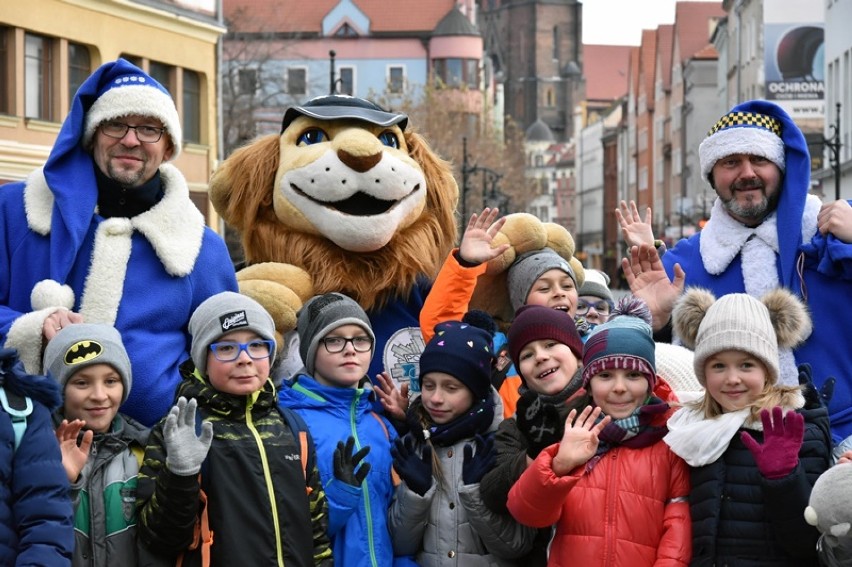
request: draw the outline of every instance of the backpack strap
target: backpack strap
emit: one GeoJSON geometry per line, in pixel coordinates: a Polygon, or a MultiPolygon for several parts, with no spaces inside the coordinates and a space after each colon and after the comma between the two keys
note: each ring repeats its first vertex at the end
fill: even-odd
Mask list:
{"type": "MultiPolygon", "coordinates": [[[[386,438],[390,441],[389,431],[383,419],[374,411],[369,412],[379,423],[384,431],[386,438]]],[[[394,487],[398,486],[402,482],[396,470],[392,467],[391,472],[392,483],[394,487]]]]}
{"type": "Polygon", "coordinates": [[[303,472],[306,482],[306,491],[309,495],[312,491],[312,487],[307,485],[307,478],[308,470],[313,470],[315,463],[315,453],[312,436],[310,434],[307,424],[301,416],[292,409],[284,407],[279,404],[278,408],[293,433],[299,444],[299,448],[303,472]]]}
{"type": "Polygon", "coordinates": [[[0,403],[4,409],[10,416],[15,437],[14,446],[15,452],[19,447],[27,427],[27,419],[33,410],[32,400],[26,396],[21,396],[13,392],[6,390],[4,386],[0,386],[0,403]]]}
{"type": "MultiPolygon", "coordinates": [[[[196,521],[193,527],[193,536],[192,541],[187,550],[180,553],[177,558],[176,567],[182,567],[186,555],[186,551],[193,551],[200,548],[201,562],[201,567],[209,567],[210,563],[210,556],[214,535],[209,525],[208,504],[208,500],[206,494],[203,489],[200,489],[199,496],[199,513],[196,518],[196,521]]],[[[201,482],[201,477],[199,474],[199,485],[201,482]]]]}

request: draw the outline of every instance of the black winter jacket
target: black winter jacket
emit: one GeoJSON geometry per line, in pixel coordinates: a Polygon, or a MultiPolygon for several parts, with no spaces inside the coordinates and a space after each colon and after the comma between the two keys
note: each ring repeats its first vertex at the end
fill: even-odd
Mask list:
{"type": "MultiPolygon", "coordinates": [[[[197,399],[201,419],[212,421],[214,438],[201,472],[201,485],[207,493],[210,527],[214,534],[211,555],[211,566],[252,565],[331,566],[333,562],[327,531],[328,517],[327,504],[317,467],[303,471],[296,438],[277,407],[277,396],[270,380],[256,397],[225,394],[216,390],[194,373],[191,364],[181,368],[185,375],[176,395],[197,399]]],[[[176,476],[165,466],[166,452],[163,436],[164,417],[152,430],[138,482],[140,565],[174,564],[175,555],[188,547],[199,505],[199,476],[176,476]]],[[[190,553],[185,564],[198,565],[199,553],[190,553]]]]}
{"type": "MultiPolygon", "coordinates": [[[[753,455],[741,441],[739,432],[735,434],[724,454],[716,461],[706,466],[691,468],[692,490],[690,500],[693,529],[693,558],[691,566],[773,567],[817,566],[816,544],[819,534],[815,528],[806,523],[803,513],[808,503],[811,490],[818,476],[830,466],[831,442],[827,409],[821,408],[798,411],[805,417],[804,441],[799,453],[799,465],[785,478],[773,480],[764,478],[758,470],[753,455]]],[[[756,440],[763,443],[762,431],[747,430],[756,440]]]]}

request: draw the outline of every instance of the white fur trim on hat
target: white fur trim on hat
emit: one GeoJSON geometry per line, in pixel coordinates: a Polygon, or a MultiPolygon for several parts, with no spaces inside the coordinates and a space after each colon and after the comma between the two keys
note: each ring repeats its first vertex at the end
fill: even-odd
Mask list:
{"type": "Polygon", "coordinates": [[[781,138],[768,130],[760,127],[746,126],[738,126],[720,130],[704,139],[699,147],[699,154],[702,176],[707,179],[717,161],[725,157],[736,154],[747,154],[761,156],[771,161],[778,166],[782,173],[785,171],[785,160],[784,145],[781,138]]]}
{"type": "Polygon", "coordinates": [[[168,95],[154,86],[148,86],[136,84],[125,86],[116,86],[105,92],[96,100],[86,114],[84,135],[83,140],[84,147],[89,147],[95,131],[102,122],[130,115],[149,116],[159,119],[167,130],[166,134],[170,136],[173,146],[172,161],[179,155],[182,142],[182,132],[180,120],[173,99],[168,95]]]}

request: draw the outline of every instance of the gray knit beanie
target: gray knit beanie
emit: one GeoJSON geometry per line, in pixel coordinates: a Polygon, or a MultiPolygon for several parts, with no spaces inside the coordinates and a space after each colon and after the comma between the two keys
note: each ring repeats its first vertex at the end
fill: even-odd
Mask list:
{"type": "Polygon", "coordinates": [[[546,272],[552,269],[558,269],[569,275],[576,284],[577,280],[576,276],[568,261],[563,258],[550,248],[541,248],[543,249],[528,252],[521,255],[513,262],[508,271],[507,278],[507,284],[511,303],[513,311],[517,311],[521,306],[525,305],[527,297],[535,281],[546,272]]]}
{"type": "Polygon", "coordinates": [[[130,362],[119,332],[113,327],[102,324],[90,324],[82,323],[65,326],[49,341],[44,354],[44,368],[58,382],[63,393],[67,382],[72,375],[84,368],[98,364],[107,364],[114,368],[122,380],[124,387],[122,403],[128,398],[132,385],[132,375],[130,362]]]}
{"type": "Polygon", "coordinates": [[[614,306],[614,296],[609,288],[610,280],[609,276],[603,272],[595,269],[585,268],[585,280],[578,290],[578,296],[591,296],[600,298],[605,300],[610,304],[610,308],[614,306]]]}
{"type": "Polygon", "coordinates": [[[736,350],[749,353],[763,362],[769,373],[768,382],[775,384],[779,378],[779,355],[776,331],[770,318],[769,310],[760,300],[745,294],[728,294],[718,299],[711,305],[699,326],[695,341],[694,358],[694,368],[696,376],[702,386],[707,386],[704,372],[706,360],[717,353],[727,350],[736,350]]]}
{"type": "Polygon", "coordinates": [[[275,326],[272,318],[262,306],[250,297],[229,291],[213,295],[200,304],[193,313],[189,322],[188,329],[192,338],[191,349],[191,357],[196,367],[203,376],[207,375],[208,347],[223,336],[233,331],[246,330],[256,332],[261,338],[273,341],[273,348],[269,358],[270,367],[274,364],[277,347],[275,336],[275,326]]]}
{"type": "MultiPolygon", "coordinates": [[[[329,293],[323,295],[315,296],[305,303],[298,314],[297,327],[300,354],[308,375],[313,376],[314,374],[316,352],[321,339],[335,329],[342,326],[352,324],[362,327],[375,343],[375,337],[369,318],[359,304],[349,297],[339,293],[329,293]]],[[[374,347],[371,353],[371,360],[376,351],[374,347]]]]}

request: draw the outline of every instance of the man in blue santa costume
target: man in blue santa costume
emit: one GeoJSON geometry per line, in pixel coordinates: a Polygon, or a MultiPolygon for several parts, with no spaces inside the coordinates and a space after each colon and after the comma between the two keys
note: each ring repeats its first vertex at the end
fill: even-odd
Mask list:
{"type": "MultiPolygon", "coordinates": [[[[112,324],[120,331],[132,364],[134,388],[121,411],[150,426],[169,411],[179,379],[178,365],[189,356],[188,320],[196,306],[219,291],[237,289],[233,267],[222,239],[206,226],[203,216],[192,203],[184,176],[169,162],[177,157],[181,148],[181,124],[172,97],[158,82],[130,62],[121,59],[102,65],[80,86],[45,165],[31,173],[26,180],[0,187],[0,344],[17,350],[29,373],[41,373],[43,347],[63,326],[82,322],[112,324]]],[[[66,356],[87,356],[84,352],[66,356]]]]}
{"type": "Polygon", "coordinates": [[[829,407],[833,435],[837,441],[852,433],[852,339],[843,307],[852,289],[852,208],[845,199],[823,205],[817,196],[809,194],[811,162],[805,138],[799,128],[782,108],[768,101],[750,101],[736,106],[716,123],[698,149],[702,173],[717,193],[709,221],[701,232],[680,242],[660,260],[654,247],[644,244],[631,250],[631,258],[622,262],[631,289],[651,302],[655,331],[669,326],[672,308],[684,285],[707,288],[717,296],[729,293],[745,293],[757,297],[780,285],[798,295],[810,307],[814,331],[799,347],[781,354],[781,382],[790,385],[798,383],[797,364],[808,363],[813,367],[813,380],[818,390],[826,394],[835,386],[829,407]]]}

